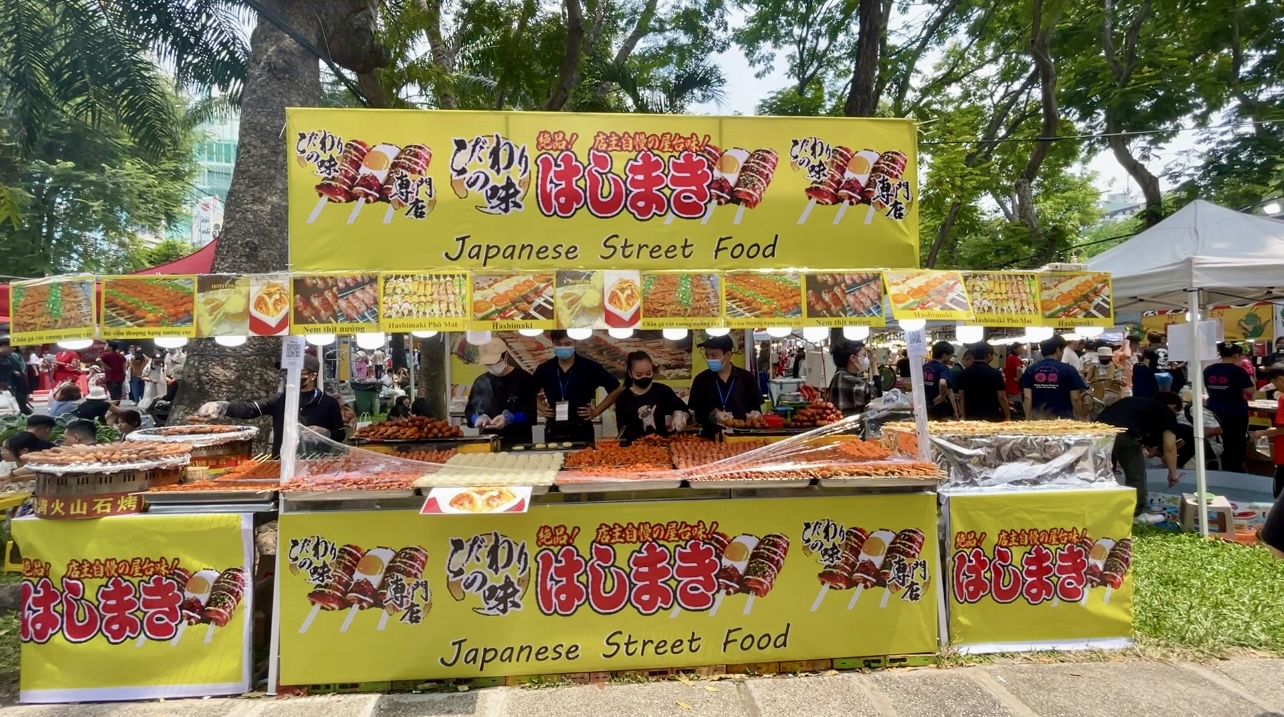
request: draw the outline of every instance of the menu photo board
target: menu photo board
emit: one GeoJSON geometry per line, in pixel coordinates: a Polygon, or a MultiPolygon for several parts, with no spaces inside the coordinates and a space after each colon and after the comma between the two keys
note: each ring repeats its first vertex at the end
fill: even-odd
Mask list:
{"type": "Polygon", "coordinates": [[[462,331],[467,329],[471,302],[472,279],[466,272],[447,272],[441,273],[381,274],[379,278],[379,313],[381,329],[386,332],[426,331],[462,331]]]}
{"type": "Polygon", "coordinates": [[[967,293],[962,273],[955,271],[888,271],[883,274],[887,285],[888,296],[894,319],[906,319],[969,321],[973,319],[973,309],[967,293]]]}
{"type": "Polygon", "coordinates": [[[472,273],[471,316],[470,326],[473,330],[488,331],[514,331],[524,329],[550,330],[556,328],[554,316],[555,287],[555,275],[552,271],[531,273],[472,273]]]}
{"type": "Polygon", "coordinates": [[[11,340],[15,344],[40,344],[67,339],[84,339],[93,337],[96,331],[95,280],[94,276],[63,276],[29,281],[13,282],[10,287],[9,308],[11,340]]]}
{"type": "Polygon", "coordinates": [[[292,276],[292,310],[291,331],[296,334],[311,333],[324,333],[347,335],[379,331],[378,275],[374,273],[347,273],[343,274],[297,274],[292,276]]]}
{"type": "Polygon", "coordinates": [[[251,287],[251,277],[246,275],[211,274],[197,276],[196,281],[197,291],[195,336],[202,337],[249,335],[249,314],[251,287]]]}
{"type": "Polygon", "coordinates": [[[152,275],[148,276],[102,276],[101,337],[105,339],[149,339],[159,336],[193,338],[196,334],[195,319],[196,277],[189,275],[179,276],[152,275]]]}
{"type": "Polygon", "coordinates": [[[729,272],[723,275],[723,307],[728,327],[734,329],[750,329],[775,326],[795,326],[801,323],[803,298],[802,283],[802,274],[795,272],[729,272]]]}
{"type": "Polygon", "coordinates": [[[643,272],[641,276],[642,288],[642,308],[641,329],[683,328],[694,329],[715,328],[723,326],[721,291],[722,276],[715,272],[697,272],[674,271],[670,272],[643,272]]]}
{"type": "Polygon", "coordinates": [[[1044,325],[1060,329],[1070,329],[1089,326],[1113,327],[1114,321],[1112,287],[1110,274],[1101,272],[1048,272],[1040,274],[1040,307],[1044,325]]]}
{"type": "Polygon", "coordinates": [[[586,328],[603,330],[635,328],[639,326],[642,312],[642,297],[640,272],[628,270],[613,270],[595,271],[570,270],[556,272],[555,307],[555,318],[558,329],[586,328]]]}
{"type": "Polygon", "coordinates": [[[863,326],[880,327],[885,326],[883,280],[881,272],[853,272],[840,273],[808,273],[803,275],[805,298],[803,305],[804,318],[800,325],[806,327],[828,327],[863,326]]]}
{"type": "Polygon", "coordinates": [[[275,336],[287,334],[289,330],[291,309],[290,276],[283,273],[254,275],[250,276],[250,296],[249,329],[251,335],[262,336],[275,336]]]}
{"type": "Polygon", "coordinates": [[[989,327],[1025,327],[1042,325],[1043,321],[1039,307],[1039,276],[1032,272],[965,272],[964,277],[965,287],[975,315],[975,323],[989,327]]]}

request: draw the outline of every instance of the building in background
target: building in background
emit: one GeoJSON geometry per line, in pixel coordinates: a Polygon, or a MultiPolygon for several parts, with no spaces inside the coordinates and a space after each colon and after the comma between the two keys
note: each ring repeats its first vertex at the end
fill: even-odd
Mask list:
{"type": "Polygon", "coordinates": [[[239,132],[239,114],[233,111],[224,116],[197,126],[196,133],[199,138],[194,147],[195,158],[198,168],[188,202],[187,218],[176,223],[169,232],[169,238],[190,242],[194,249],[207,245],[221,233],[224,206],[230,185],[237,152],[239,132]]]}
{"type": "Polygon", "coordinates": [[[1117,223],[1136,215],[1144,208],[1144,201],[1136,197],[1129,192],[1110,192],[1099,204],[1099,208],[1102,212],[1101,223],[1117,223]]]}

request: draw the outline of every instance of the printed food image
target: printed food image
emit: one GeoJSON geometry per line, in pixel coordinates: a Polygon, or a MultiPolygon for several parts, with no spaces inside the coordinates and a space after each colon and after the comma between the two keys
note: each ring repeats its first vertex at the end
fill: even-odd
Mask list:
{"type": "Polygon", "coordinates": [[[965,285],[974,310],[978,314],[1025,315],[1035,315],[1039,313],[1035,304],[1037,289],[1034,274],[1000,274],[966,273],[965,278],[965,285]]]}
{"type": "Polygon", "coordinates": [[[602,272],[586,271],[557,271],[556,304],[555,316],[558,328],[592,328],[604,322],[603,295],[604,277],[602,272]]]}
{"type": "Polygon", "coordinates": [[[113,327],[173,327],[193,325],[194,294],[194,280],[189,278],[170,279],[111,279],[104,282],[103,292],[104,324],[113,327]]]}
{"type": "Polygon", "coordinates": [[[245,276],[240,277],[213,275],[198,277],[198,291],[196,307],[196,326],[198,335],[209,336],[239,334],[247,334],[250,285],[250,278],[245,276]]]}
{"type": "Polygon", "coordinates": [[[903,274],[890,272],[886,274],[889,286],[889,299],[895,309],[906,312],[921,311],[968,311],[968,303],[961,275],[952,272],[917,274],[903,274]]]}
{"type": "Polygon", "coordinates": [[[809,317],[876,317],[882,315],[882,279],[879,273],[859,273],[855,274],[805,274],[808,313],[809,317]]]}
{"type": "Polygon", "coordinates": [[[298,324],[370,324],[378,322],[376,275],[371,274],[327,276],[320,275],[294,278],[294,322],[298,324]]]}
{"type": "Polygon", "coordinates": [[[463,490],[457,493],[448,501],[448,505],[455,510],[472,513],[482,513],[493,512],[503,507],[517,499],[516,494],[509,488],[502,487],[498,488],[480,488],[463,490]]]}
{"type": "Polygon", "coordinates": [[[799,275],[795,273],[765,274],[732,273],[725,276],[726,311],[728,316],[742,318],[767,318],[800,317],[802,295],[799,275]]]}
{"type": "MultiPolygon", "coordinates": [[[[347,632],[357,612],[374,609],[383,611],[375,630],[384,630],[389,617],[414,610],[420,618],[431,610],[432,600],[426,581],[422,580],[428,559],[428,552],[420,546],[410,546],[395,550],[385,547],[377,547],[365,550],[356,545],[348,544],[339,548],[334,558],[325,563],[309,565],[308,575],[313,588],[306,598],[314,606],[298,632],[305,635],[320,611],[333,612],[348,609],[349,613],[340,631],[347,632]]],[[[291,570],[297,570],[298,566],[292,563],[291,570]]]]}
{"type": "Polygon", "coordinates": [[[1076,318],[1095,319],[1108,318],[1112,313],[1108,288],[1109,279],[1107,274],[1049,274],[1040,276],[1041,286],[1041,303],[1042,315],[1047,318],[1076,318]]]}
{"type": "Polygon", "coordinates": [[[251,298],[251,310],[261,319],[269,323],[275,323],[284,317],[290,305],[288,288],[284,283],[273,281],[254,288],[251,298]]]}
{"type": "Polygon", "coordinates": [[[704,154],[713,169],[712,194],[717,205],[740,204],[750,209],[755,208],[760,202],[773,177],[778,161],[778,154],[772,149],[758,149],[750,152],[740,148],[731,148],[724,151],[711,144],[705,147],[704,154]]]}
{"type": "Polygon", "coordinates": [[[326,204],[358,202],[348,218],[348,223],[355,222],[364,204],[382,202],[389,204],[383,219],[384,223],[390,223],[393,212],[410,207],[423,210],[415,216],[422,218],[435,207],[436,199],[427,171],[432,158],[431,149],[421,144],[411,144],[401,147],[389,144],[372,145],[360,140],[350,140],[345,143],[332,172],[315,187],[320,200],[307,221],[313,224],[326,204]],[[426,199],[421,191],[425,185],[427,189],[426,199]]]}
{"type": "Polygon", "coordinates": [[[545,321],[553,319],[554,287],[553,273],[522,275],[473,275],[472,319],[480,321],[507,321],[520,320],[545,321]]]}
{"type": "Polygon", "coordinates": [[[716,317],[720,315],[718,274],[646,274],[642,280],[643,312],[647,318],[673,318],[716,317]]]}
{"type": "Polygon", "coordinates": [[[872,531],[856,526],[849,526],[845,530],[836,558],[825,563],[817,576],[822,587],[810,611],[817,612],[829,590],[845,591],[855,589],[847,605],[848,611],[854,608],[864,590],[879,587],[886,589],[880,607],[886,607],[891,596],[906,591],[905,599],[914,601],[922,599],[922,591],[928,579],[927,568],[919,559],[926,537],[922,531],[914,528],[897,531],[882,529],[872,531]]]}
{"type": "Polygon", "coordinates": [[[381,313],[384,318],[462,318],[467,316],[466,302],[468,293],[467,286],[468,276],[461,274],[390,275],[382,277],[383,285],[381,313]]]}
{"type": "Polygon", "coordinates": [[[59,282],[25,286],[11,285],[13,309],[12,325],[24,331],[31,332],[86,327],[93,325],[93,282],[59,282]]]}
{"type": "Polygon", "coordinates": [[[732,539],[724,533],[715,533],[710,542],[721,562],[721,567],[717,575],[719,590],[723,596],[741,593],[749,594],[753,598],[764,598],[769,594],[784,565],[790,545],[789,537],[779,533],[773,533],[760,537],[749,534],[741,534],[732,539]]]}
{"type": "Polygon", "coordinates": [[[184,627],[205,623],[210,625],[211,632],[216,627],[224,627],[232,620],[236,608],[240,603],[247,587],[247,578],[243,568],[229,568],[220,572],[209,568],[192,572],[177,566],[167,577],[175,583],[182,594],[179,610],[182,621],[179,633],[172,639],[175,644],[181,639],[184,627]]]}

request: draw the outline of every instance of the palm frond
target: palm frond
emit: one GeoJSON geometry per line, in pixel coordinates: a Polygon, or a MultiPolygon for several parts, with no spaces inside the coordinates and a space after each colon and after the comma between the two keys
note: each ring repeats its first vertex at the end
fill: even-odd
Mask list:
{"type": "Polygon", "coordinates": [[[218,89],[238,98],[240,86],[245,76],[249,51],[248,41],[237,8],[221,0],[131,0],[127,2],[98,2],[111,26],[120,34],[126,33],[140,44],[155,53],[163,66],[172,71],[178,85],[218,89]]]}
{"type": "Polygon", "coordinates": [[[37,0],[0,0],[0,27],[6,28],[0,35],[0,101],[5,111],[13,116],[24,148],[33,146],[46,119],[56,106],[52,100],[49,82],[53,53],[48,39],[54,34],[54,17],[48,6],[37,0]]]}

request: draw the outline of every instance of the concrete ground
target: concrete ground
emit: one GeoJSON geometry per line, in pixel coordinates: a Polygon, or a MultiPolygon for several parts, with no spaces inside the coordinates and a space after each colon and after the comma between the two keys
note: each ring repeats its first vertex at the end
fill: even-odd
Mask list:
{"type": "Polygon", "coordinates": [[[820,676],[755,678],[527,688],[491,688],[449,694],[344,695],[283,699],[217,699],[102,705],[18,706],[0,709],[0,717],[436,717],[457,715],[483,717],[560,717],[573,714],[600,717],[649,717],[653,715],[740,717],[1074,717],[1284,717],[1284,659],[1245,659],[1202,664],[1135,661],[1112,663],[1003,664],[954,669],[907,669],[867,673],[832,673],[820,676]]]}

